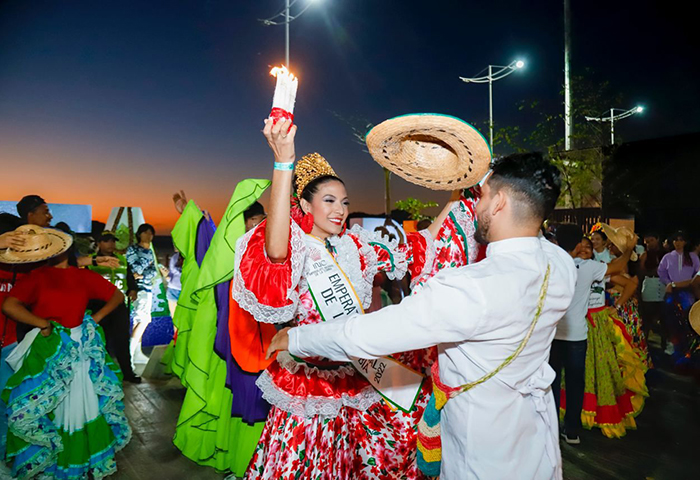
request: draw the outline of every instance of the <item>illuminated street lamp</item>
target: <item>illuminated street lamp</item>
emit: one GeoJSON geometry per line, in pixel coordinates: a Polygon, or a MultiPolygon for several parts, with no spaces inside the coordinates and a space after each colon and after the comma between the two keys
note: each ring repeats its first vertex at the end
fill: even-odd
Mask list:
{"type": "Polygon", "coordinates": [[[507,66],[488,65],[488,74],[483,76],[471,78],[460,77],[460,79],[466,83],[489,83],[489,119],[490,141],[490,146],[493,153],[493,91],[492,86],[493,82],[502,79],[516,71],[525,67],[525,62],[521,60],[515,60],[507,66]]]}
{"type": "Polygon", "coordinates": [[[593,121],[602,123],[605,122],[610,122],[611,126],[611,145],[615,145],[614,126],[615,122],[629,117],[634,115],[643,113],[644,109],[644,106],[636,106],[631,109],[625,111],[624,109],[611,108],[609,112],[610,116],[592,117],[587,116],[584,118],[588,121],[593,121]],[[623,112],[616,115],[615,112],[623,112]]]}
{"type": "Polygon", "coordinates": [[[275,15],[269,18],[258,20],[266,26],[272,26],[285,25],[285,66],[289,69],[289,54],[290,46],[289,33],[290,23],[298,18],[308,10],[313,4],[321,0],[307,0],[307,5],[302,8],[296,15],[292,16],[291,13],[291,8],[300,0],[285,0],[285,8],[275,15]]]}

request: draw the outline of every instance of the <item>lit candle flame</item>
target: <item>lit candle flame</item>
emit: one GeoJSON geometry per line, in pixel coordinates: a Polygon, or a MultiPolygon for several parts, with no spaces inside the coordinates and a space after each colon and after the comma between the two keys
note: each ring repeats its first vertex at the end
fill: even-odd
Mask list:
{"type": "Polygon", "coordinates": [[[278,77],[278,75],[283,76],[287,76],[290,80],[294,80],[296,77],[286,68],[287,67],[283,65],[280,67],[273,67],[270,72],[270,76],[271,75],[275,77],[278,77]]]}
{"type": "Polygon", "coordinates": [[[298,84],[298,79],[283,65],[280,67],[273,67],[269,73],[277,79],[272,106],[273,110],[280,109],[286,112],[290,115],[293,114],[298,84]]]}

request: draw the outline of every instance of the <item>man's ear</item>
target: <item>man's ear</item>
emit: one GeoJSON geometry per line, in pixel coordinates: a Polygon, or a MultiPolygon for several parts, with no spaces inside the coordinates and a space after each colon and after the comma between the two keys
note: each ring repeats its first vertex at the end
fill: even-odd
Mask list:
{"type": "Polygon", "coordinates": [[[491,202],[492,208],[491,215],[494,216],[505,209],[508,204],[509,199],[507,195],[505,194],[503,189],[501,189],[495,193],[492,198],[491,202]]]}

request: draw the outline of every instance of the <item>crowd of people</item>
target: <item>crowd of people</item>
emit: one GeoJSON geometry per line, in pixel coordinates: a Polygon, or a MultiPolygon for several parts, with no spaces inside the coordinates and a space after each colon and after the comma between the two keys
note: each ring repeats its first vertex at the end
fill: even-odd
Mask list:
{"type": "MultiPolygon", "coordinates": [[[[179,218],[171,234],[177,252],[164,269],[151,248],[156,229],[145,223],[137,228],[133,244],[118,252],[116,234],[106,230],[96,235],[93,255],[78,255],[70,229],[53,226],[48,204],[38,195],[25,196],[17,205],[18,216],[0,215],[0,294],[2,330],[0,432],[3,460],[13,478],[102,478],[116,471],[115,453],[128,443],[132,434],[124,410],[122,381],[140,383],[133,364],[145,358],[140,343],[150,319],[155,278],[165,276],[176,335],[162,360],[187,390],[173,441],[185,456],[202,465],[250,479],[562,478],[559,440],[579,445],[581,429],[599,428],[606,437],[622,437],[642,411],[647,392],[645,374],[655,364],[646,341],[653,330],[665,354],[682,369],[698,368],[700,340],[689,312],[700,296],[700,260],[683,232],[663,243],[657,234],[644,234],[642,250],[634,231],[599,223],[589,232],[574,224],[542,226],[555,207],[561,188],[558,170],[539,154],[515,154],[492,162],[489,155],[470,160],[491,166],[487,176],[463,174],[472,187],[455,189],[434,220],[409,233],[348,227],[349,192],[327,159],[316,153],[295,158],[296,126],[289,120],[267,120],[263,132],[275,158],[271,180],[241,180],[219,225],[181,190],[172,197],[179,218]],[[269,187],[268,213],[258,201],[269,187]]],[[[462,144],[479,141],[465,122],[453,135],[462,144]]],[[[438,141],[432,150],[448,148],[438,141]]]]}

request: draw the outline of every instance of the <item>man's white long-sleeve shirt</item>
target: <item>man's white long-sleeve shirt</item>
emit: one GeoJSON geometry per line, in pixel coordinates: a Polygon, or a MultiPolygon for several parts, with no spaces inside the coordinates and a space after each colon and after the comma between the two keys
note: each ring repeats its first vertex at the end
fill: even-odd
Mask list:
{"type": "Polygon", "coordinates": [[[371,314],[356,316],[345,320],[295,328],[289,332],[289,349],[292,354],[303,357],[320,356],[336,360],[347,360],[351,357],[369,358],[438,345],[441,380],[447,385],[458,386],[477,379],[495,369],[515,350],[526,334],[534,317],[540,291],[548,263],[551,267],[549,286],[542,313],[532,336],[521,354],[495,377],[449,401],[442,411],[442,480],[483,479],[534,479],[561,478],[561,460],[558,442],[558,421],[550,386],[555,374],[547,362],[557,323],[565,313],[572,300],[576,278],[574,262],[565,251],[545,240],[533,237],[521,237],[490,243],[486,259],[476,264],[442,271],[428,282],[419,294],[371,314]]]}

